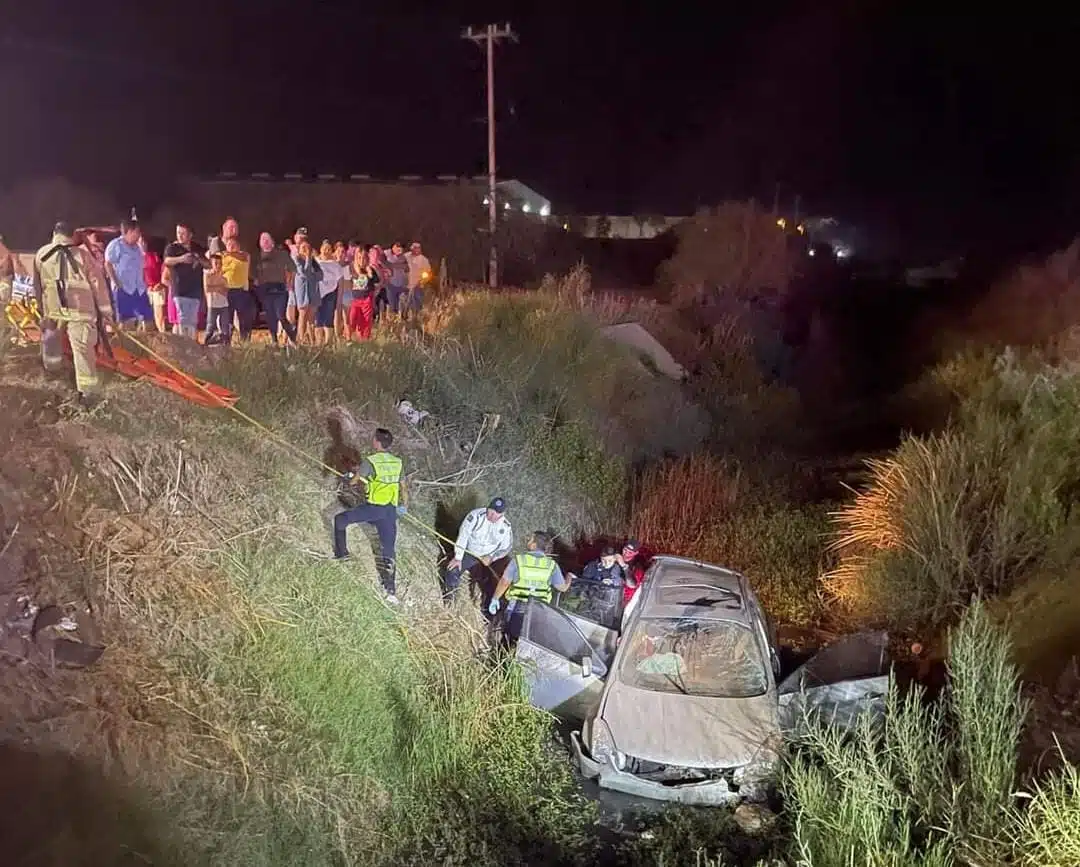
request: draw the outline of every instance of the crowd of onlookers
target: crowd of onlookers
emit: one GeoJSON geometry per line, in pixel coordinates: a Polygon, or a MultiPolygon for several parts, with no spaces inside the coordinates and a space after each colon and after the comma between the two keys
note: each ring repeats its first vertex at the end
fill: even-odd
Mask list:
{"type": "Polygon", "coordinates": [[[120,327],[154,328],[196,339],[201,330],[207,345],[231,343],[235,334],[241,341],[247,340],[263,315],[273,343],[325,345],[336,339],[365,341],[380,318],[408,317],[420,310],[433,270],[419,243],[414,241],[407,252],[400,242],[386,250],[378,244],[323,240],[316,248],[306,228],[300,228],[280,246],[269,232],[261,232],[255,251],[244,249],[236,219],[228,218],[205,247],[195,241],[190,226],[177,224],[175,240],[156,250],[134,219],[122,222],[119,235],[104,245],[96,233],[89,233],[85,243],[105,274],[111,290],[115,320],[120,327]]]}

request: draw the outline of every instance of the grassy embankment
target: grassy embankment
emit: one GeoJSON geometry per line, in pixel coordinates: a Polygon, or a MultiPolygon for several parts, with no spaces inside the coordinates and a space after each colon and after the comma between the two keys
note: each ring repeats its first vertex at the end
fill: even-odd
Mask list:
{"type": "MultiPolygon", "coordinates": [[[[170,818],[158,863],[569,863],[591,859],[591,808],[576,795],[565,760],[550,745],[550,720],[526,706],[516,673],[479,659],[478,621],[468,605],[446,614],[436,598],[436,543],[406,528],[400,550],[403,613],[382,605],[363,537],[352,537],[358,563],[330,563],[320,511],[329,498],[321,471],[222,412],[199,411],[148,387],[117,384],[96,426],[120,434],[82,454],[81,523],[99,527],[90,553],[114,645],[96,674],[102,694],[115,697],[108,757],[150,792],[145,802],[170,818]],[[140,525],[135,537],[115,518],[140,525]]],[[[210,374],[244,394],[244,407],[305,452],[322,455],[326,412],[345,407],[364,431],[389,422],[410,465],[420,518],[448,530],[467,508],[498,492],[508,498],[518,535],[549,526],[566,539],[631,528],[656,547],[726,563],[748,572],[777,619],[810,624],[821,617],[818,570],[828,567],[821,589],[851,625],[880,624],[920,634],[958,621],[973,591],[985,593],[999,622],[1011,623],[1021,663],[1045,658],[1050,641],[1028,648],[1034,631],[1016,624],[1038,622],[1068,640],[1068,603],[1075,449],[1068,437],[1073,378],[1058,370],[952,365],[951,427],[936,436],[906,442],[841,517],[838,551],[824,553],[828,506],[809,503],[776,434],[799,419],[792,396],[760,380],[738,335],[714,332],[695,347],[713,361],[697,397],[713,423],[594,332],[590,320],[614,315],[550,289],[539,296],[459,297],[430,311],[425,336],[284,357],[257,348],[234,352],[210,374]],[[420,433],[403,427],[392,410],[400,396],[434,413],[420,433]]],[[[788,849],[812,863],[920,863],[934,847],[957,849],[958,864],[986,855],[1043,864],[1068,863],[1077,793],[1072,770],[1045,783],[1025,813],[1014,812],[1015,732],[1022,716],[1005,641],[974,620],[965,633],[980,667],[955,656],[953,697],[938,711],[898,704],[881,743],[865,732],[857,750],[819,731],[784,782],[793,821],[788,849]],[[947,835],[937,834],[944,805],[962,817],[947,835]],[[910,752],[907,769],[879,761],[902,747],[910,752]],[[1009,815],[986,843],[988,816],[1009,815]],[[858,780],[881,797],[859,799],[858,780]]],[[[745,864],[725,813],[702,817],[676,811],[654,837],[620,853],[625,863],[684,863],[702,846],[745,864]]]]}
{"type": "MultiPolygon", "coordinates": [[[[437,544],[412,528],[403,529],[399,552],[402,612],[383,606],[361,532],[352,537],[359,561],[341,565],[321,558],[329,543],[320,512],[330,498],[321,471],[227,414],[191,408],[150,387],[115,383],[107,407],[91,420],[110,440],[82,457],[93,480],[69,501],[97,520],[99,543],[92,550],[113,642],[139,651],[102,668],[101,678],[137,682],[139,695],[115,711],[132,722],[112,750],[139,784],[170,827],[159,839],[161,863],[566,863],[590,859],[593,809],[576,794],[566,760],[551,745],[549,719],[526,705],[517,673],[482,660],[477,617],[468,605],[444,612],[436,591],[437,544]],[[115,518],[139,525],[138,545],[115,518]]],[[[498,493],[508,498],[519,541],[533,528],[552,527],[565,539],[624,530],[631,467],[697,449],[708,433],[708,419],[673,388],[596,334],[589,312],[549,291],[540,295],[460,298],[432,311],[427,335],[284,357],[259,348],[235,351],[210,374],[243,394],[245,408],[303,451],[318,456],[327,444],[323,417],[332,408],[347,408],[365,436],[378,423],[394,428],[409,463],[418,517],[448,530],[468,507],[498,493]],[[407,430],[393,412],[401,396],[434,414],[421,431],[407,430]]],[[[672,499],[694,504],[696,492],[679,486],[672,499]]]]}
{"type": "Polygon", "coordinates": [[[872,464],[870,484],[838,513],[834,550],[838,562],[821,580],[834,615],[851,626],[881,626],[928,641],[928,659],[946,660],[950,680],[939,703],[923,703],[921,692],[892,696],[884,729],[861,728],[852,741],[819,726],[795,754],[784,783],[794,831],[793,856],[817,867],[855,863],[901,865],[1080,864],[1080,793],[1076,729],[1068,710],[1079,698],[1060,678],[1080,652],[1080,547],[1076,495],[1080,481],[1080,450],[1076,438],[1080,398],[1080,379],[1072,363],[1048,364],[1041,353],[975,350],[943,363],[911,389],[912,404],[940,420],[936,434],[906,438],[890,457],[872,464]],[[1038,764],[1060,766],[1047,777],[1035,774],[1038,764]],[[948,643],[940,637],[949,627],[958,629],[948,643]]]}

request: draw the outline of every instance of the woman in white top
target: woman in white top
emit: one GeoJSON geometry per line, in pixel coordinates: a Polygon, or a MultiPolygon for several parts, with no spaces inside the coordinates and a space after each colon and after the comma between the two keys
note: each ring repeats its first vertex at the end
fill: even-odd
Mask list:
{"type": "Polygon", "coordinates": [[[324,240],[321,245],[317,259],[322,272],[319,284],[319,298],[316,311],[315,324],[317,345],[329,345],[334,328],[336,314],[339,304],[339,292],[342,280],[348,276],[347,266],[343,266],[336,259],[333,246],[328,240],[324,240]]]}

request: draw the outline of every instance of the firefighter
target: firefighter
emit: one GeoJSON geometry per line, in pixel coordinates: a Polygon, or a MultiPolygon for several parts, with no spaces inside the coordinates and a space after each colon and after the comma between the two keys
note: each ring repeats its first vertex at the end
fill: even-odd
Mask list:
{"type": "Polygon", "coordinates": [[[507,566],[497,585],[488,607],[488,613],[494,618],[499,612],[501,599],[505,596],[508,602],[507,614],[511,614],[517,602],[535,599],[548,603],[552,600],[553,590],[564,592],[569,589],[570,581],[562,572],[558,564],[550,555],[552,540],[548,533],[536,531],[529,540],[526,553],[516,555],[507,566]]]}
{"type": "Polygon", "coordinates": [[[95,355],[99,341],[104,341],[103,327],[113,316],[111,298],[102,273],[89,252],[74,240],[70,227],[64,221],[55,225],[51,240],[37,251],[34,260],[34,278],[35,290],[42,308],[42,360],[46,370],[55,371],[63,367],[62,341],[46,339],[46,331],[66,331],[73,355],[76,388],[81,402],[88,405],[96,399],[101,389],[95,355]]]}
{"type": "Polygon", "coordinates": [[[407,495],[403,481],[403,460],[389,452],[393,442],[392,432],[379,427],[374,434],[372,442],[373,452],[362,460],[355,469],[346,474],[353,485],[362,485],[366,493],[366,501],[337,513],[333,520],[333,546],[335,559],[343,560],[348,557],[346,530],[351,524],[366,523],[375,527],[379,539],[381,554],[376,563],[386,595],[386,601],[393,606],[399,602],[396,596],[396,554],[397,518],[406,512],[407,495]]]}

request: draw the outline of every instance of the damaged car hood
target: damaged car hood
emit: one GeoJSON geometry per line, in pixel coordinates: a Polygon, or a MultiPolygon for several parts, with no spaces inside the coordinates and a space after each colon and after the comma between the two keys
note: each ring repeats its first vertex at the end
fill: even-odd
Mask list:
{"type": "Polygon", "coordinates": [[[624,754],[656,763],[698,768],[731,768],[748,764],[761,754],[779,730],[777,699],[772,690],[758,697],[730,699],[671,694],[631,687],[615,682],[610,685],[599,716],[608,725],[618,750],[624,754]]]}

